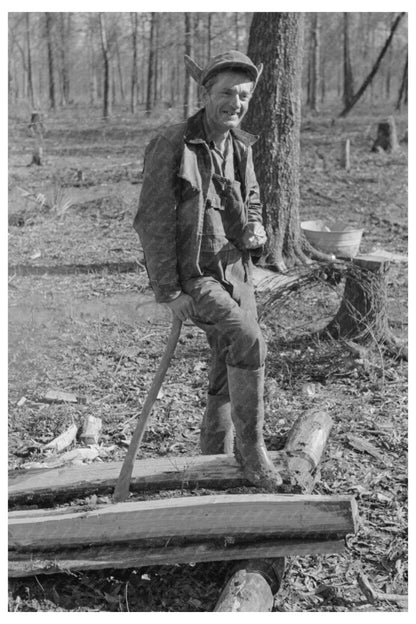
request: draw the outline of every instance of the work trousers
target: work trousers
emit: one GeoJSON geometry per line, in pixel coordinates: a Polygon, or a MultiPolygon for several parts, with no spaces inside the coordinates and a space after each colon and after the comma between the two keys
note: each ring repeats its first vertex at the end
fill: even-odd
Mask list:
{"type": "Polygon", "coordinates": [[[198,313],[190,319],[205,332],[211,349],[208,394],[229,397],[227,374],[227,365],[240,368],[253,370],[263,366],[266,356],[266,345],[258,323],[256,305],[249,263],[244,261],[239,253],[238,258],[231,262],[223,261],[221,275],[206,275],[187,281],[182,287],[193,299],[198,313]]]}

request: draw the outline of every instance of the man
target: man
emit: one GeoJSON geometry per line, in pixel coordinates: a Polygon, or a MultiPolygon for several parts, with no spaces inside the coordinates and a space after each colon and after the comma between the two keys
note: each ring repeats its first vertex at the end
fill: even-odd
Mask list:
{"type": "Polygon", "coordinates": [[[166,304],[182,322],[188,318],[206,332],[212,355],[206,408],[201,429],[201,449],[204,454],[232,453],[234,439],[233,424],[236,435],[235,454],[248,480],[255,485],[273,491],[281,484],[281,478],[269,458],[263,439],[264,408],[263,403],[265,344],[258,322],[251,273],[250,249],[261,247],[266,242],[258,186],[253,167],[251,147],[256,138],[239,128],[262,70],[240,51],[230,51],[213,58],[203,70],[187,56],[187,67],[200,86],[203,108],[185,122],[165,129],[152,140],[146,149],[142,192],[134,225],[142,241],[147,271],[157,301],[166,304]]]}

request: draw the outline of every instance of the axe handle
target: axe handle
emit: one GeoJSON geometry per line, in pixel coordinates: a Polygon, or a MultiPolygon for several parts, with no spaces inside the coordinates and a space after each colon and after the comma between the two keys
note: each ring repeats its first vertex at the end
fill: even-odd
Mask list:
{"type": "Polygon", "coordinates": [[[147,397],[142,409],[125,458],[120,473],[113,496],[114,502],[121,502],[127,499],[129,494],[130,484],[135,459],[147,425],[153,405],[156,399],[168,368],[177,344],[182,326],[182,322],[174,314],[172,322],[172,325],[165,351],[160,362],[147,397]]]}

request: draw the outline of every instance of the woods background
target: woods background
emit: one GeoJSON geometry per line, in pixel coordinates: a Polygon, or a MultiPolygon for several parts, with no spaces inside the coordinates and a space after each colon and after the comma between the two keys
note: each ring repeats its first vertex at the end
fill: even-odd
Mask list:
{"type": "MultiPolygon", "coordinates": [[[[198,107],[198,92],[185,70],[183,59],[184,53],[191,54],[202,66],[211,56],[231,48],[247,52],[248,37],[253,14],[244,12],[202,13],[157,12],[127,13],[69,13],[9,13],[8,91],[11,117],[27,116],[32,109],[54,110],[64,107],[87,106],[98,115],[105,117],[125,111],[141,111],[149,115],[169,110],[173,119],[186,116],[198,107]]],[[[336,107],[343,111],[374,65],[388,38],[397,15],[392,12],[364,13],[340,13],[309,13],[305,15],[302,90],[303,104],[315,111],[336,107]]],[[[398,26],[374,78],[363,95],[361,103],[374,105],[387,104],[400,108],[407,100],[407,18],[398,26]]]]}

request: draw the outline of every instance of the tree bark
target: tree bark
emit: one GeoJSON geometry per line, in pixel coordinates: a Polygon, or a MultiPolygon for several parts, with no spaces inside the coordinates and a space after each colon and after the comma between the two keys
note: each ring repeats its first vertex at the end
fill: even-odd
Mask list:
{"type": "MultiPolygon", "coordinates": [[[[309,261],[302,248],[307,246],[300,233],[299,206],[300,201],[299,188],[300,124],[301,110],[301,70],[303,31],[303,13],[258,13],[253,15],[249,38],[248,55],[257,64],[265,61],[264,70],[252,99],[245,123],[247,130],[262,134],[253,149],[255,166],[264,208],[263,213],[268,240],[261,263],[285,272],[291,265],[305,263],[309,261]]],[[[322,259],[323,254],[313,254],[322,259]]]]}
{"type": "Polygon", "coordinates": [[[52,35],[52,26],[53,20],[52,13],[45,13],[46,23],[46,36],[47,40],[48,62],[49,90],[49,101],[51,110],[55,110],[56,106],[55,89],[54,62],[53,46],[52,35]]]}
{"type": "Polygon", "coordinates": [[[354,95],[353,76],[350,55],[350,46],[349,42],[350,38],[349,25],[349,13],[345,12],[343,15],[343,99],[344,107],[348,107],[354,95]]]}
{"type": "Polygon", "coordinates": [[[388,37],[372,69],[357,92],[352,98],[349,103],[340,114],[340,117],[345,117],[352,109],[371,83],[379,68],[380,64],[390,45],[395,32],[401,20],[405,14],[404,11],[398,15],[393,23],[388,37]]]}

